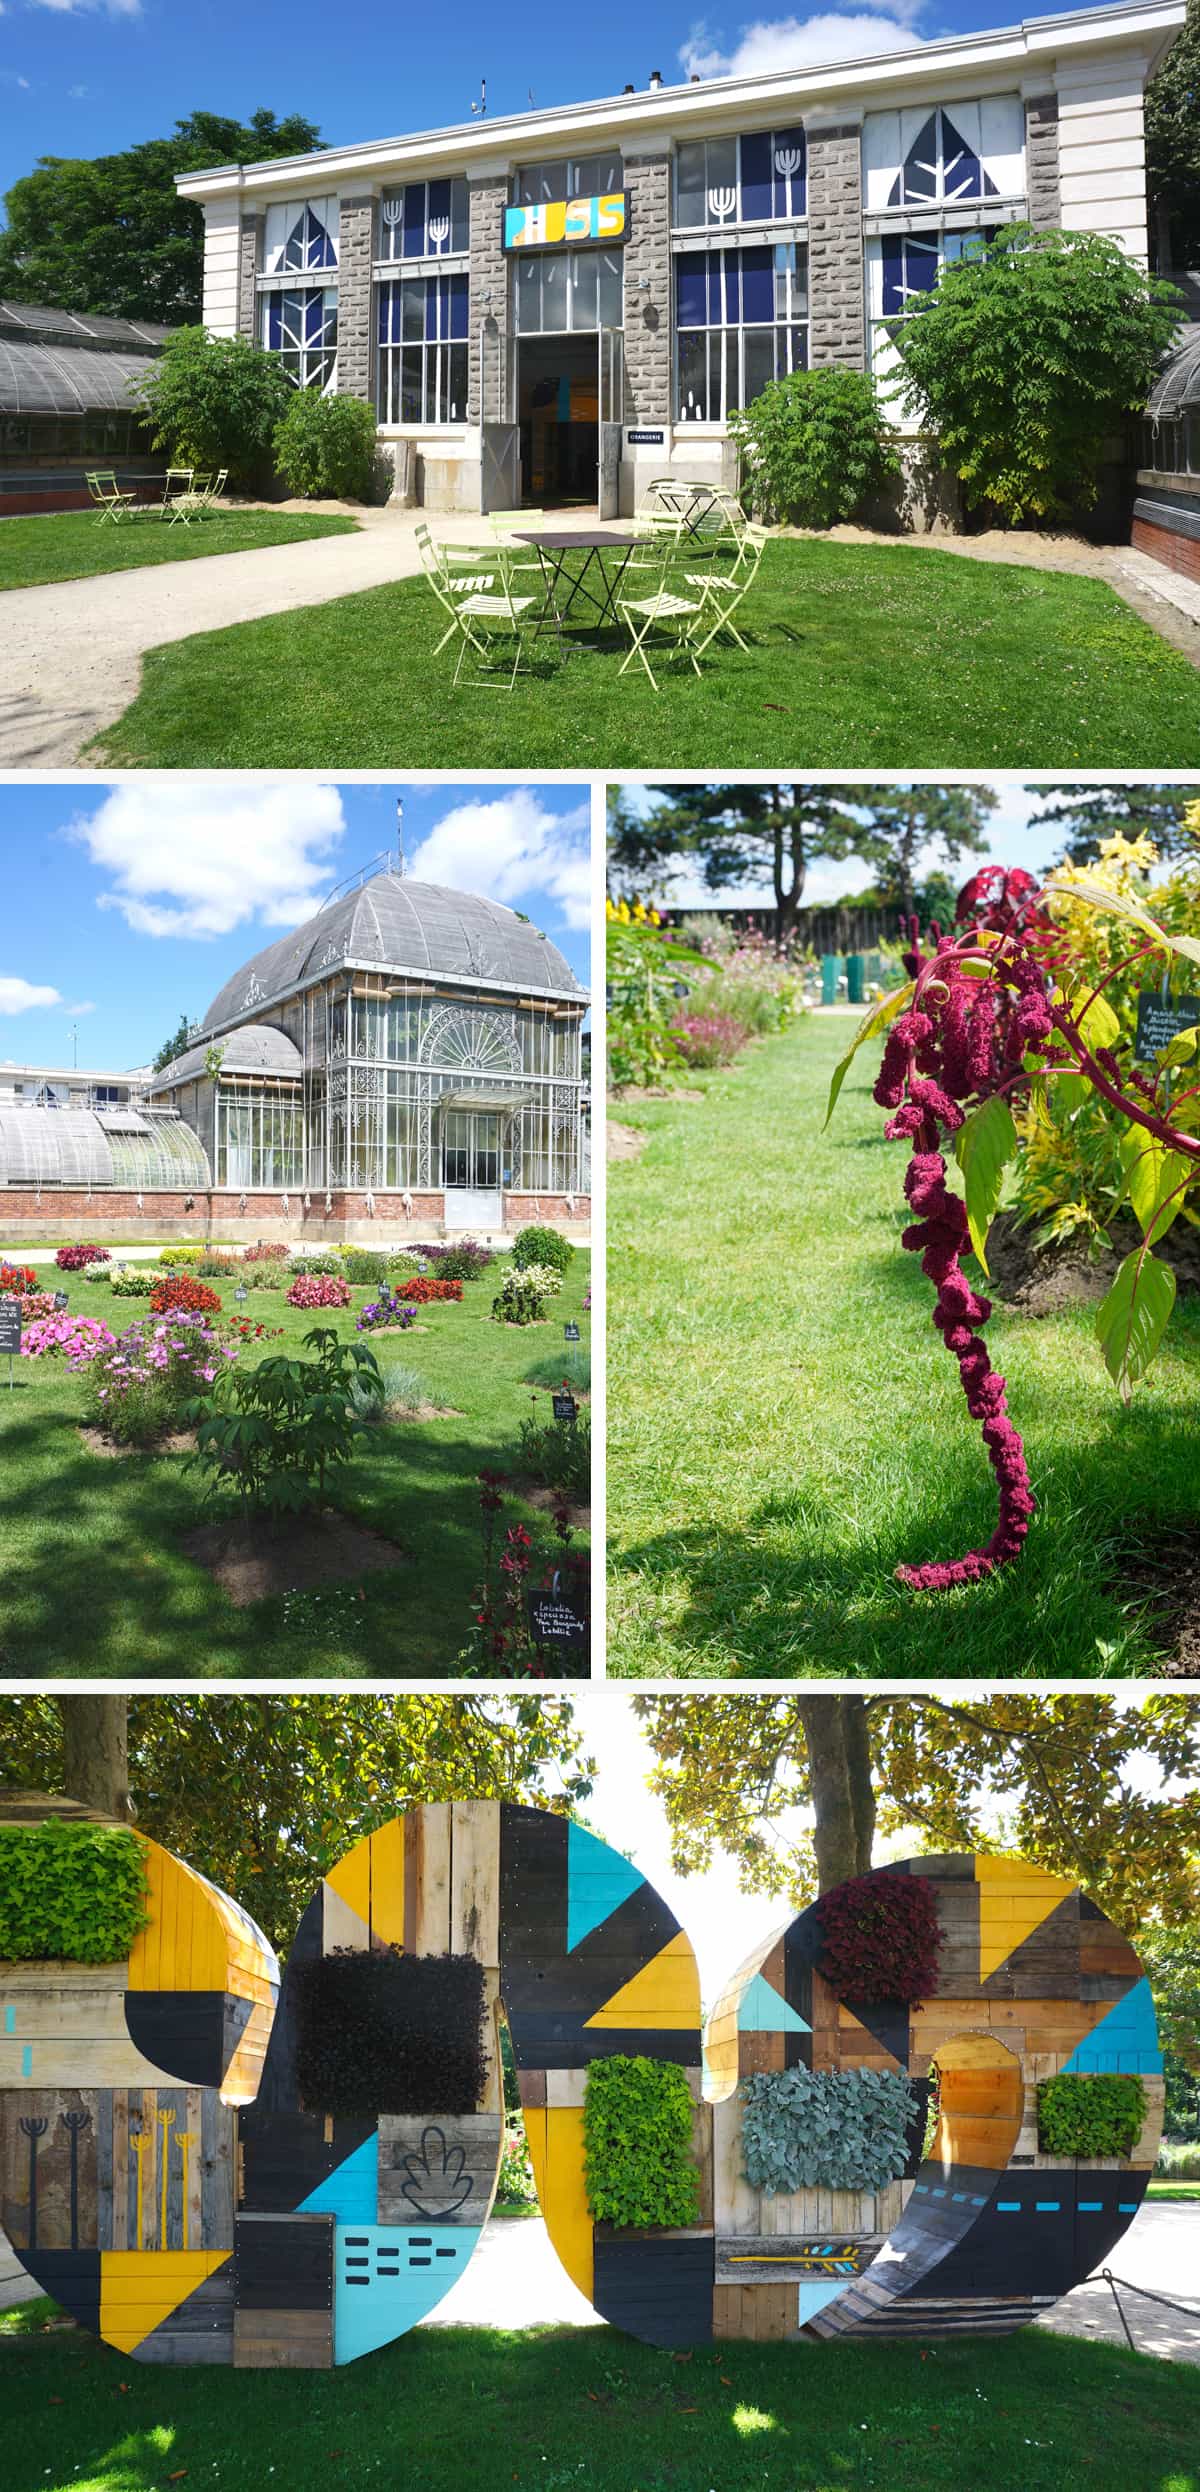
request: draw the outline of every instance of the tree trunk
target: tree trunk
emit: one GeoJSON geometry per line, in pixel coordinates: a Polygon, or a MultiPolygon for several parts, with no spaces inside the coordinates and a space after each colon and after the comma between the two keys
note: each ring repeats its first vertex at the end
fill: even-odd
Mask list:
{"type": "Polygon", "coordinates": [[[68,1796],[118,1818],[131,1818],[135,1813],[129,1792],[126,1696],[109,1694],[98,1696],[73,1696],[57,1699],[63,1728],[64,1783],[68,1796]]]}
{"type": "Polygon", "coordinates": [[[865,1699],[855,1696],[821,1695],[796,1699],[807,1745],[812,1800],[816,1817],[814,1844],[820,1892],[870,1869],[875,1817],[865,1699]]]}

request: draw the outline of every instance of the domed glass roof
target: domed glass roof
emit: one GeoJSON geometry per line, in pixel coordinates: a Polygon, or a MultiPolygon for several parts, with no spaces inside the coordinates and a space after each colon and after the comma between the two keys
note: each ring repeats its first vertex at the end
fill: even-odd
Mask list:
{"type": "Polygon", "coordinates": [[[312,920],[255,955],[220,991],[205,1017],[201,1034],[213,1034],[283,997],[322,972],[349,965],[436,976],[536,994],[585,996],[562,954],[529,920],[493,901],[384,872],[345,896],[332,899],[312,920]]]}

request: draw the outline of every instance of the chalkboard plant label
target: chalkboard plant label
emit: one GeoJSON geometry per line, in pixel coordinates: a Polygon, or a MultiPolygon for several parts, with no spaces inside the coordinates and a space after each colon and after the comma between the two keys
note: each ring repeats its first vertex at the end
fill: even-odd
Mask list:
{"type": "Polygon", "coordinates": [[[528,1605],[530,1628],[535,1642],[573,1649],[586,1647],[589,1639],[590,1627],[588,1618],[561,1592],[530,1592],[528,1605]]]}
{"type": "Polygon", "coordinates": [[[19,1300],[5,1293],[0,1296],[0,1354],[19,1355],[21,1344],[22,1313],[19,1300]]]}
{"type": "Polygon", "coordinates": [[[569,1343],[578,1343],[581,1337],[579,1324],[567,1321],[564,1325],[564,1340],[569,1343]]]}
{"type": "Polygon", "coordinates": [[[564,1387],[555,1391],[552,1397],[552,1407],[555,1421],[563,1425],[574,1426],[577,1420],[578,1406],[574,1396],[568,1388],[564,1387]]]}
{"type": "Polygon", "coordinates": [[[1135,1052],[1139,1060],[1150,1061],[1174,1039],[1193,1028],[1200,1020],[1200,998],[1188,995],[1163,997],[1159,990],[1146,990],[1138,994],[1135,1052]]]}

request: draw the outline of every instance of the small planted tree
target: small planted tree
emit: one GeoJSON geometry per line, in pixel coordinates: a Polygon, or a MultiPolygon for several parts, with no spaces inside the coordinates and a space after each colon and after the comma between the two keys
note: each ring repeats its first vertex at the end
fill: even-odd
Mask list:
{"type": "Polygon", "coordinates": [[[371,495],[376,457],[376,415],[367,401],[347,396],[324,396],[314,389],[292,390],[286,410],[274,431],[273,444],[277,469],[292,493],[305,498],[332,497],[364,501],[371,495]]]}
{"type": "Polygon", "coordinates": [[[870,378],[854,371],[827,368],[795,372],[770,384],[746,408],[730,414],[729,431],[742,453],[745,491],[759,517],[820,529],[850,519],[868,497],[899,475],[899,461],[870,378]]]}
{"type": "Polygon", "coordinates": [[[992,505],[1008,525],[1058,518],[1095,502],[1106,443],[1144,403],[1180,316],[1180,299],[1172,287],[1147,276],[1108,237],[1012,226],[985,247],[943,267],[936,287],[915,314],[886,324],[902,360],[891,394],[937,436],[971,506],[992,505]]]}
{"type": "Polygon", "coordinates": [[[236,480],[252,481],[271,471],[273,433],[294,392],[277,358],[242,337],[216,338],[199,326],[177,331],[139,386],[137,398],[152,429],[153,446],[172,463],[210,469],[226,466],[236,480]]]}
{"type": "Polygon", "coordinates": [[[197,1452],[193,1459],[208,1471],[210,1488],[219,1493],[229,1488],[239,1496],[245,1517],[264,1516],[277,1520],[323,1501],[330,1475],[350,1462],[367,1428],[355,1409],[366,1395],[381,1401],[385,1384],[373,1354],[363,1344],[343,1342],[331,1328],[316,1328],[303,1339],[310,1358],[270,1357],[249,1368],[226,1368],[207,1399],[193,1405],[186,1416],[196,1429],[197,1452]]]}

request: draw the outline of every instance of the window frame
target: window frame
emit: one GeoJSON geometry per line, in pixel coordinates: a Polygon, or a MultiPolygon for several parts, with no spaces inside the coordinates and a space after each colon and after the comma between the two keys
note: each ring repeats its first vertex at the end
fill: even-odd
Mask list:
{"type": "Polygon", "coordinates": [[[807,132],[800,122],[781,129],[753,129],[722,137],[715,134],[677,143],[673,161],[671,204],[672,232],[689,235],[731,234],[743,226],[792,225],[808,222],[808,182],[807,132]],[[803,202],[797,207],[792,190],[792,205],[765,213],[745,208],[744,195],[747,179],[743,165],[743,145],[765,139],[768,149],[772,195],[781,181],[787,189],[798,182],[803,202]],[[705,151],[704,203],[709,212],[702,221],[684,223],[680,210],[680,160],[692,149],[705,151]],[[737,155],[733,206],[723,219],[710,212],[713,188],[708,179],[708,150],[733,145],[737,155]],[[775,162],[776,152],[785,143],[800,139],[803,159],[799,170],[781,176],[775,162]]]}
{"type": "Polygon", "coordinates": [[[375,330],[377,363],[376,410],[378,423],[389,430],[466,426],[468,419],[469,375],[469,280],[465,273],[448,269],[444,274],[395,275],[380,281],[377,291],[375,330]],[[420,416],[405,415],[406,359],[420,357],[420,416]],[[425,321],[423,335],[405,334],[405,293],[414,294],[423,292],[425,321]],[[399,314],[399,334],[384,337],[385,311],[399,314]],[[456,301],[462,305],[462,330],[456,335],[453,318],[456,301]],[[461,415],[448,410],[457,392],[462,404],[461,415]],[[432,300],[436,315],[432,335],[427,324],[432,300]]]}
{"type": "MultiPolygon", "coordinates": [[[[259,294],[261,342],[265,350],[280,357],[286,378],[297,388],[319,388],[322,395],[328,396],[336,392],[338,351],[338,286],[286,287],[275,285],[259,294]],[[308,300],[318,294],[323,298],[325,326],[332,320],[332,339],[324,335],[319,343],[309,343],[306,339],[296,346],[273,342],[270,335],[272,315],[277,306],[308,300]],[[298,369],[291,369],[294,359],[298,369]]],[[[282,323],[283,313],[280,308],[278,315],[282,323]]]]}
{"type": "Polygon", "coordinates": [[[379,207],[378,263],[396,268],[420,261],[465,261],[469,253],[470,231],[470,188],[466,174],[434,176],[402,183],[383,191],[379,207]],[[430,243],[429,193],[433,188],[449,190],[449,232],[444,245],[430,243]],[[406,249],[408,233],[416,229],[416,219],[410,220],[408,212],[409,193],[423,192],[424,207],[420,222],[424,246],[419,250],[406,249]],[[399,202],[399,215],[389,218],[388,209],[393,202],[399,202]]]}
{"type": "Polygon", "coordinates": [[[732,410],[750,404],[771,381],[809,365],[808,243],[794,236],[756,245],[730,242],[674,254],[672,300],[674,340],[673,398],[676,424],[724,426],[732,410]],[[706,295],[716,281],[727,312],[732,272],[725,263],[736,259],[737,319],[680,320],[680,277],[685,260],[703,259],[706,295]],[[754,250],[770,254],[773,309],[771,320],[747,320],[744,316],[745,257],[754,250]],[[685,405],[684,341],[705,340],[705,413],[689,415],[685,405]],[[747,393],[747,341],[772,339],[772,371],[747,393]],[[715,260],[722,264],[715,272],[710,264],[715,260]]]}

